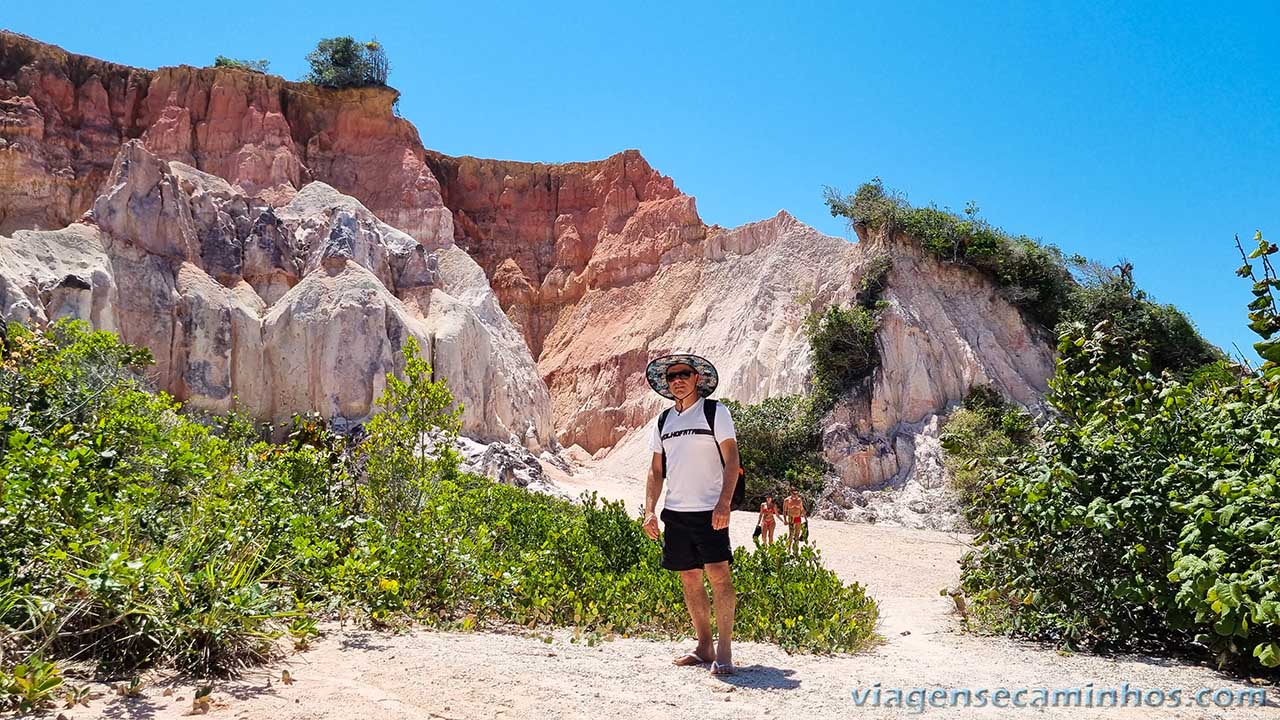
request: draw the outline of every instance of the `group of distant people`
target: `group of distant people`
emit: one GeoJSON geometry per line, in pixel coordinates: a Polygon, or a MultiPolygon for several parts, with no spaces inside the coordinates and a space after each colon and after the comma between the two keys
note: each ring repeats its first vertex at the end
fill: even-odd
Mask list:
{"type": "Polygon", "coordinates": [[[807,520],[803,501],[795,488],[791,486],[789,495],[784,499],[781,512],[777,507],[771,494],[766,494],[764,502],[760,505],[758,521],[760,542],[766,545],[773,544],[776,527],[776,517],[781,518],[787,526],[788,551],[794,552],[798,550],[799,543],[804,537],[807,520]]]}

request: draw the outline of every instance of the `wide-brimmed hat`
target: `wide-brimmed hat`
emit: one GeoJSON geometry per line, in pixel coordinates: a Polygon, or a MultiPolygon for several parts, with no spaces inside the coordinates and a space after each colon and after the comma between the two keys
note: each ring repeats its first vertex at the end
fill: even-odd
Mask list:
{"type": "Polygon", "coordinates": [[[685,364],[695,369],[699,375],[697,390],[700,397],[707,397],[715,390],[718,384],[718,373],[714,365],[704,358],[691,354],[671,354],[652,360],[647,367],[646,374],[649,383],[655,392],[669,399],[675,399],[668,386],[666,375],[668,369],[674,365],[685,364]]]}

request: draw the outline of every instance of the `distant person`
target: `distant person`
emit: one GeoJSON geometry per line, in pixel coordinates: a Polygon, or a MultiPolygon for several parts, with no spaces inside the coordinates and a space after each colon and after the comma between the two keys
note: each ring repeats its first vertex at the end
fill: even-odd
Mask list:
{"type": "Polygon", "coordinates": [[[664,525],[662,567],[679,573],[686,603],[698,641],[695,649],[673,660],[677,666],[711,663],[711,674],[727,675],[736,673],[732,658],[732,634],[736,604],[736,595],[730,569],[732,554],[728,531],[732,495],[737,484],[739,461],[735,429],[731,415],[723,403],[704,399],[718,386],[718,374],[711,362],[693,354],[676,354],[654,359],[647,368],[647,380],[655,391],[676,403],[657,418],[650,445],[653,453],[647,482],[643,528],[649,538],[658,539],[659,526],[655,508],[665,480],[667,488],[661,518],[664,525]],[[703,581],[704,572],[712,587],[718,638],[713,648],[710,605],[703,581]]]}
{"type": "Polygon", "coordinates": [[[790,494],[783,502],[783,513],[788,526],[788,548],[792,553],[797,552],[800,538],[800,534],[806,521],[806,515],[803,501],[793,485],[790,489],[790,494]]]}
{"type": "Polygon", "coordinates": [[[763,544],[770,545],[773,541],[776,525],[776,520],[775,516],[781,515],[776,506],[771,494],[765,496],[765,501],[761,504],[759,522],[763,544]]]}

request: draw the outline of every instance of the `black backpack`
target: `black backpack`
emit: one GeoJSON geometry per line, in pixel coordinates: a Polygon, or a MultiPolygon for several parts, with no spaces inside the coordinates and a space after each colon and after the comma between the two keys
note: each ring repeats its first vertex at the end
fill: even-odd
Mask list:
{"type": "MultiPolygon", "coordinates": [[[[714,441],[714,432],[717,400],[706,398],[703,403],[704,415],[709,429],[696,429],[688,431],[688,434],[704,434],[711,435],[714,441]]],[[[736,485],[731,500],[731,510],[743,510],[746,488],[744,470],[739,463],[739,471],[736,485]]],[[[660,414],[658,421],[659,438],[662,439],[662,431],[666,420],[672,408],[668,408],[660,414]]],[[[662,454],[662,476],[664,480],[667,476],[667,468],[665,448],[662,454]]],[[[723,454],[718,442],[715,442],[716,448],[723,469],[725,464],[723,454]]]]}

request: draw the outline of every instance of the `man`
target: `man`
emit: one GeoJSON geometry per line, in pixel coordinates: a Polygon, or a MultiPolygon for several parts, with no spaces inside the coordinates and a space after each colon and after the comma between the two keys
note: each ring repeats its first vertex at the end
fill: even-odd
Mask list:
{"type": "Polygon", "coordinates": [[[788,548],[790,552],[797,552],[802,525],[805,521],[805,511],[803,502],[794,486],[790,490],[790,494],[783,502],[783,514],[788,527],[788,548]]]}
{"type": "Polygon", "coordinates": [[[725,405],[715,402],[714,429],[709,426],[705,397],[718,385],[718,374],[711,363],[697,355],[681,354],[658,358],[650,363],[646,374],[654,391],[676,402],[656,423],[650,446],[653,452],[646,490],[644,529],[649,538],[658,539],[659,529],[655,508],[664,482],[664,458],[667,490],[661,517],[664,526],[662,567],[680,573],[684,597],[697,637],[697,648],[673,661],[679,666],[710,663],[713,675],[735,674],[731,648],[736,598],[730,568],[732,553],[728,531],[732,495],[738,479],[739,458],[733,421],[725,405]],[[711,608],[703,582],[704,572],[712,587],[718,638],[713,648],[711,626],[711,608]]]}

